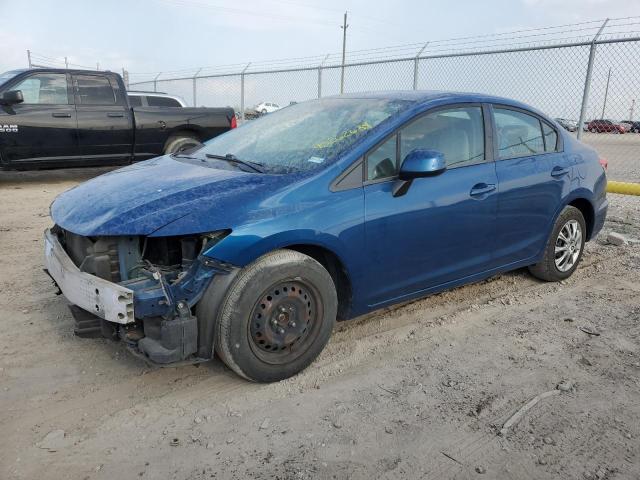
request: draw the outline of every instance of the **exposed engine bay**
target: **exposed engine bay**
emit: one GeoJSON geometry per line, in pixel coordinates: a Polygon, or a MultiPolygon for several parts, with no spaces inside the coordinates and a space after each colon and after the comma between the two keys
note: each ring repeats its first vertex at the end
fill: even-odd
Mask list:
{"type": "MultiPolygon", "coordinates": [[[[75,333],[80,336],[90,337],[101,336],[125,341],[132,351],[157,364],[166,364],[184,361],[191,362],[210,359],[213,353],[210,345],[206,344],[209,333],[206,326],[199,326],[194,307],[215,276],[226,276],[235,268],[231,266],[202,255],[202,253],[226,236],[230,231],[224,230],[210,234],[172,237],[116,236],[90,237],[80,236],[56,226],[51,231],[68,257],[80,271],[126,288],[133,292],[133,307],[131,313],[117,318],[110,318],[102,311],[100,302],[96,301],[95,312],[75,305],[70,305],[76,324],[75,333]]],[[[95,288],[95,296],[100,295],[100,288],[95,288]]],[[[63,286],[54,278],[63,291],[63,286]]]]}

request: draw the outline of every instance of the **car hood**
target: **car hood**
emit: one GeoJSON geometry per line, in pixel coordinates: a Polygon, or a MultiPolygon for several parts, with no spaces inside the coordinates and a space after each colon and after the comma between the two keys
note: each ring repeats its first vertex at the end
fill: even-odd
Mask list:
{"type": "Polygon", "coordinates": [[[116,170],[88,181],[58,196],[51,205],[51,214],[53,221],[64,229],[82,236],[149,235],[181,218],[182,234],[201,233],[224,228],[232,228],[235,222],[248,211],[254,213],[264,198],[291,182],[287,175],[254,174],[238,170],[221,162],[221,168],[212,168],[209,163],[203,165],[198,161],[188,162],[164,156],[116,170]]]}

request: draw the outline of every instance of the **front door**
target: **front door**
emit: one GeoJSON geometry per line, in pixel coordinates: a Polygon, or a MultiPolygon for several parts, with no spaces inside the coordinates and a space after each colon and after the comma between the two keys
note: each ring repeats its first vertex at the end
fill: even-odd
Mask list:
{"type": "Polygon", "coordinates": [[[0,134],[2,142],[3,161],[16,166],[29,162],[56,162],[69,159],[78,154],[76,114],[68,86],[67,75],[63,73],[35,73],[8,88],[8,90],[21,90],[24,98],[24,103],[0,107],[0,134]]]}
{"type": "Polygon", "coordinates": [[[374,308],[490,269],[493,265],[492,251],[496,225],[497,203],[497,179],[490,149],[485,148],[485,118],[482,105],[460,105],[430,111],[411,122],[370,152],[365,158],[368,180],[365,186],[365,227],[368,264],[368,305],[374,308]],[[392,193],[399,165],[399,160],[416,148],[436,150],[444,154],[448,170],[437,176],[415,179],[405,195],[394,197],[392,193]]]}

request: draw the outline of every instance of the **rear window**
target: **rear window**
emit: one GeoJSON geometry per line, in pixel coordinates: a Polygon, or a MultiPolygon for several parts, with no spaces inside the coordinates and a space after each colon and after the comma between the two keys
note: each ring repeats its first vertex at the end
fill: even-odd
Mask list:
{"type": "Polygon", "coordinates": [[[519,111],[496,107],[494,109],[495,124],[497,129],[497,134],[499,154],[499,158],[512,158],[522,156],[528,156],[538,154],[545,152],[545,146],[540,121],[536,117],[519,111]]]}
{"type": "Polygon", "coordinates": [[[176,99],[167,97],[151,96],[147,96],[147,100],[148,106],[157,107],[181,107],[181,105],[176,99]]]}
{"type": "Polygon", "coordinates": [[[135,107],[143,106],[142,105],[142,98],[141,96],[129,95],[128,97],[130,106],[135,107]]]}
{"type": "Polygon", "coordinates": [[[106,77],[89,75],[80,75],[75,77],[76,88],[79,99],[79,103],[83,105],[112,105],[116,104],[116,98],[112,87],[109,81],[106,77]]]}

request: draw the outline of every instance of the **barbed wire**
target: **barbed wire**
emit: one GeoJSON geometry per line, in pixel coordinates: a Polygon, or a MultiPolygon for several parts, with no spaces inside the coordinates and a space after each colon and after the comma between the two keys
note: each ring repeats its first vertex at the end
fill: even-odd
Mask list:
{"type": "MultiPolygon", "coordinates": [[[[346,56],[346,63],[353,63],[411,57],[416,55],[424,46],[423,55],[436,55],[478,51],[496,48],[524,48],[539,45],[548,45],[556,43],[565,44],[591,41],[606,19],[598,19],[583,22],[525,29],[479,35],[465,36],[365,49],[350,50],[346,56]]],[[[335,67],[341,64],[341,51],[328,54],[275,59],[220,65],[213,65],[175,70],[148,72],[130,72],[131,77],[164,80],[192,76],[199,72],[199,76],[239,74],[245,67],[247,73],[275,69],[313,68],[322,65],[326,67],[335,67]]],[[[640,35],[640,16],[610,18],[600,37],[604,39],[624,35],[640,35]]]]}
{"type": "MultiPolygon", "coordinates": [[[[568,44],[589,41],[593,38],[606,19],[598,19],[575,23],[491,33],[480,35],[464,36],[364,49],[349,50],[346,56],[346,63],[372,62],[415,57],[420,51],[423,56],[470,53],[486,50],[508,48],[523,48],[556,44],[568,44]]],[[[156,71],[128,71],[129,77],[137,83],[185,78],[191,78],[196,75],[201,76],[230,75],[240,74],[243,70],[247,73],[270,70],[325,67],[330,68],[340,66],[342,61],[342,52],[234,63],[156,71]]],[[[640,34],[640,16],[629,16],[608,19],[607,24],[601,35],[601,39],[609,39],[640,34]]],[[[31,52],[32,62],[42,66],[69,66],[92,69],[93,67],[69,62],[60,57],[54,57],[36,52],[31,52]]],[[[158,0],[162,2],[194,5],[200,3],[193,0],[158,0]]]]}

